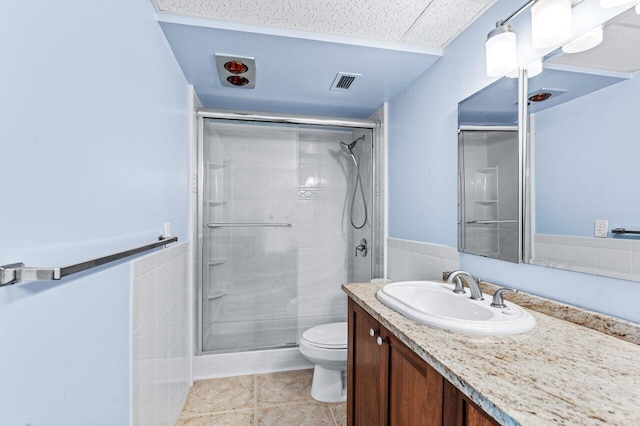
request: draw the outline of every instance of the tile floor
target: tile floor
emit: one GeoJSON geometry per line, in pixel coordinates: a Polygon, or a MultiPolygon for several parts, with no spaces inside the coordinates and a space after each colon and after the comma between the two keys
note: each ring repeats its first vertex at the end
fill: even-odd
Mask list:
{"type": "Polygon", "coordinates": [[[317,426],[346,426],[346,403],[329,404],[317,402],[310,397],[310,389],[313,370],[299,370],[287,372],[214,379],[196,381],[189,393],[177,424],[179,426],[239,425],[317,426]]]}

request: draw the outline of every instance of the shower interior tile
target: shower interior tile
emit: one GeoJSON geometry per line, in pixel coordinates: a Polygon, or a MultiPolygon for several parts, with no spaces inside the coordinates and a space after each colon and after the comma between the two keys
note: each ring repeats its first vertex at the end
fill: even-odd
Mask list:
{"type": "Polygon", "coordinates": [[[341,188],[345,188],[347,183],[347,176],[346,167],[337,163],[321,164],[321,187],[326,188],[336,187],[341,188]]]}
{"type": "Polygon", "coordinates": [[[320,164],[321,157],[320,154],[320,139],[318,136],[317,140],[311,139],[300,139],[298,146],[298,153],[299,163],[304,164],[320,164]]]}
{"type": "Polygon", "coordinates": [[[307,188],[318,187],[320,184],[320,166],[315,164],[300,164],[298,170],[298,186],[307,188]]]}

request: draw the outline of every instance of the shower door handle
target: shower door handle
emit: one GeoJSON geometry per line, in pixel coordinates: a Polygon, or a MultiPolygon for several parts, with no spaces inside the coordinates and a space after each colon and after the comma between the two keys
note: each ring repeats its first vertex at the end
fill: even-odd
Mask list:
{"type": "Polygon", "coordinates": [[[367,240],[363,238],[360,242],[360,245],[356,246],[355,250],[355,254],[356,258],[358,256],[358,252],[360,252],[362,253],[362,257],[366,257],[368,253],[367,242],[367,240]]]}

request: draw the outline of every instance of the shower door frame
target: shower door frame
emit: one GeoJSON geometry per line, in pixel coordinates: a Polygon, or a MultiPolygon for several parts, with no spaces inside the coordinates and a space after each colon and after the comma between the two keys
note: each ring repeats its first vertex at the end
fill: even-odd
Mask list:
{"type": "MultiPolygon", "coordinates": [[[[202,320],[203,310],[203,265],[202,261],[204,236],[202,223],[204,203],[204,119],[233,120],[247,122],[266,122],[288,124],[330,127],[341,127],[353,129],[370,129],[372,133],[372,198],[372,208],[375,201],[375,187],[377,173],[376,166],[377,144],[381,123],[371,120],[291,114],[283,114],[199,108],[195,112],[197,123],[197,164],[197,184],[196,188],[197,204],[194,235],[197,240],[196,274],[195,278],[196,290],[196,315],[195,322],[196,356],[206,355],[211,352],[203,352],[202,320]]],[[[368,251],[371,258],[371,276],[373,277],[375,259],[381,247],[377,247],[373,243],[368,251]]],[[[377,226],[371,226],[371,242],[376,241],[377,226]]],[[[372,218],[381,213],[372,209],[372,218]]]]}

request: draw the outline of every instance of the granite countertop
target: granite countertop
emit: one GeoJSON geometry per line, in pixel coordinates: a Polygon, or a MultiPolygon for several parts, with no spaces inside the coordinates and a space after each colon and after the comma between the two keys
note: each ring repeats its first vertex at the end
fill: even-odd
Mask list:
{"type": "Polygon", "coordinates": [[[497,421],[505,425],[640,425],[640,346],[595,330],[528,309],[537,321],[537,328],[525,334],[495,337],[471,336],[425,326],[409,319],[387,307],[377,300],[376,293],[384,284],[375,283],[343,284],[342,289],[359,305],[497,421]]]}

